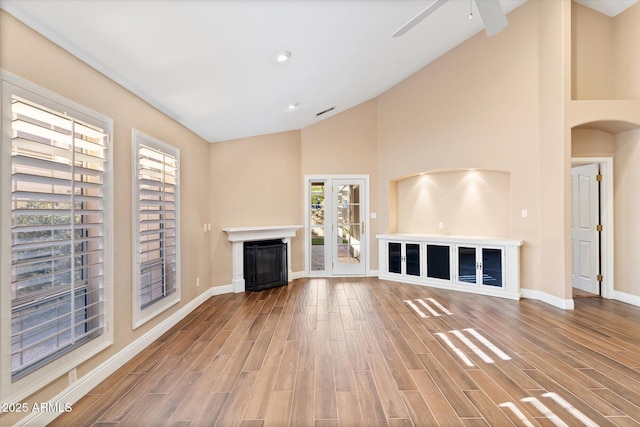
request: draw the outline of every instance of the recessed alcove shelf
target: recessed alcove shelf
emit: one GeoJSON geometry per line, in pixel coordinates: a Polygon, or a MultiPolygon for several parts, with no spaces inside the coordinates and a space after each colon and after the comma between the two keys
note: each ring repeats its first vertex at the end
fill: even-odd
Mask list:
{"type": "Polygon", "coordinates": [[[288,273],[289,281],[292,276],[291,265],[291,253],[290,249],[291,238],[296,236],[297,230],[303,227],[300,225],[283,225],[281,226],[265,226],[243,227],[233,227],[223,228],[223,231],[227,233],[229,242],[232,242],[233,272],[232,284],[233,292],[238,293],[245,291],[244,268],[244,254],[243,250],[244,242],[249,241],[258,241],[265,240],[280,239],[287,244],[287,259],[288,273]]]}
{"type": "Polygon", "coordinates": [[[428,172],[394,181],[395,196],[390,209],[395,211],[395,223],[390,230],[399,233],[405,233],[439,235],[444,233],[452,235],[481,235],[502,236],[511,234],[512,216],[512,194],[511,173],[506,171],[483,169],[448,169],[428,172]]]}

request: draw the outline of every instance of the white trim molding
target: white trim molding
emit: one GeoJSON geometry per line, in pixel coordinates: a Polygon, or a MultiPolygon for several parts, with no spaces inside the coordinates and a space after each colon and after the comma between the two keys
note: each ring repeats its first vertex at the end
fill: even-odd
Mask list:
{"type": "Polygon", "coordinates": [[[613,299],[639,307],[640,307],[640,296],[634,295],[619,291],[615,291],[611,292],[613,293],[613,299]]]}
{"type": "Polygon", "coordinates": [[[293,272],[291,277],[289,278],[292,280],[299,279],[307,277],[304,271],[296,271],[298,272],[293,272]]]}
{"type": "MultiPolygon", "coordinates": [[[[133,205],[132,226],[134,233],[133,243],[132,312],[132,326],[134,330],[181,301],[180,212],[180,149],[135,129],[132,129],[131,141],[132,155],[132,207],[133,205]],[[161,268],[170,272],[161,274],[162,296],[155,296],[155,301],[149,296],[149,301],[143,303],[142,298],[143,276],[142,271],[149,262],[156,262],[156,271],[161,268]],[[146,248],[141,252],[144,245],[142,240],[143,230],[147,233],[153,231],[168,249],[158,252],[157,249],[146,248]],[[145,192],[154,193],[153,214],[141,214],[141,208],[150,209],[142,203],[149,203],[145,192]],[[156,172],[151,172],[148,166],[142,165],[154,164],[153,168],[162,168],[161,178],[153,176],[156,172]],[[151,261],[141,262],[143,253],[148,257],[153,253],[151,261]],[[166,289],[174,287],[173,293],[165,293],[166,289]],[[168,234],[172,227],[175,236],[168,234]],[[166,229],[162,229],[161,222],[165,224],[166,229]],[[175,250],[174,254],[169,253],[171,248],[175,250]],[[150,221],[152,225],[142,225],[150,221]],[[152,153],[150,157],[143,152],[152,153]],[[162,261],[162,268],[157,262],[162,261]],[[173,186],[173,192],[168,189],[173,186]],[[174,176],[170,176],[173,169],[174,176]],[[148,176],[141,177],[141,173],[148,176]],[[167,182],[172,179],[176,182],[167,182]]],[[[151,288],[150,280],[145,284],[151,288]]]]}
{"type": "Polygon", "coordinates": [[[601,289],[601,296],[605,298],[613,298],[618,299],[613,295],[617,292],[614,289],[615,285],[614,276],[615,269],[614,264],[614,186],[613,157],[572,157],[572,166],[595,163],[599,164],[600,168],[600,173],[603,178],[600,188],[600,222],[603,226],[602,237],[600,248],[601,259],[600,272],[603,277],[601,289]]]}
{"type": "Polygon", "coordinates": [[[113,206],[114,202],[113,189],[113,126],[113,119],[56,93],[4,70],[0,70],[0,131],[0,246],[0,337],[0,400],[4,402],[19,402],[50,384],[59,378],[113,344],[113,298],[114,294],[113,255],[113,206]],[[12,124],[12,99],[14,95],[21,99],[103,130],[106,137],[102,150],[106,150],[102,189],[104,205],[102,211],[103,219],[101,223],[103,240],[103,285],[95,285],[94,289],[102,289],[104,308],[96,319],[102,318],[102,333],[62,355],[48,362],[42,361],[43,365],[12,382],[11,329],[12,310],[11,279],[11,206],[12,124]]]}
{"type": "Polygon", "coordinates": [[[521,288],[521,298],[536,299],[561,309],[568,310],[574,310],[574,303],[573,299],[566,299],[560,298],[550,294],[537,290],[531,289],[521,288]]]}

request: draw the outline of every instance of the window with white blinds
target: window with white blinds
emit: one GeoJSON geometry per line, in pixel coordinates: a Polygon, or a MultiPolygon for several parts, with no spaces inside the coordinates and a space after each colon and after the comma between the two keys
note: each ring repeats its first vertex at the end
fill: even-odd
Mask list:
{"type": "Polygon", "coordinates": [[[12,94],[10,99],[11,133],[10,184],[11,188],[10,215],[11,374],[14,381],[104,333],[105,321],[105,179],[108,162],[108,125],[98,126],[79,119],[62,106],[58,109],[44,106],[29,99],[12,94]]]}
{"type": "Polygon", "coordinates": [[[180,293],[178,267],[178,241],[179,150],[140,132],[133,132],[136,187],[134,192],[135,220],[138,235],[135,257],[136,273],[134,306],[134,326],[137,326],[180,300],[180,293]]]}

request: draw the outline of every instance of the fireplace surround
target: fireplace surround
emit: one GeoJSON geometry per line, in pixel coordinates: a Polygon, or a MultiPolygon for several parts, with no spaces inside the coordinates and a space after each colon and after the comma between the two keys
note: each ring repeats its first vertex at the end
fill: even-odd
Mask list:
{"type": "MultiPolygon", "coordinates": [[[[244,242],[254,241],[273,240],[278,239],[287,245],[287,248],[291,248],[291,238],[296,237],[296,231],[303,227],[300,225],[285,225],[281,226],[232,227],[222,229],[227,233],[228,240],[232,243],[232,252],[233,268],[232,287],[234,293],[245,292],[244,263],[244,242]]],[[[287,281],[291,280],[292,276],[291,265],[291,251],[287,250],[286,260],[287,262],[287,281]]]]}

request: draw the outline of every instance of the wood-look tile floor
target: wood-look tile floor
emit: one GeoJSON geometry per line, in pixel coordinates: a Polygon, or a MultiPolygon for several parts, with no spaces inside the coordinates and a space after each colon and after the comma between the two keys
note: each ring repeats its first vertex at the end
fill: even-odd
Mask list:
{"type": "Polygon", "coordinates": [[[258,293],[230,294],[213,297],[74,405],[73,410],[52,423],[58,426],[354,426],[587,426],[640,425],[640,309],[620,302],[595,298],[575,299],[575,311],[564,311],[535,300],[514,301],[371,279],[300,279],[284,287],[258,293]]]}

